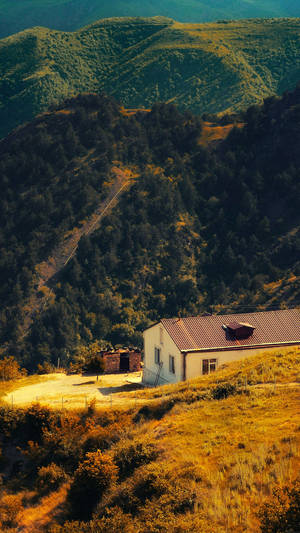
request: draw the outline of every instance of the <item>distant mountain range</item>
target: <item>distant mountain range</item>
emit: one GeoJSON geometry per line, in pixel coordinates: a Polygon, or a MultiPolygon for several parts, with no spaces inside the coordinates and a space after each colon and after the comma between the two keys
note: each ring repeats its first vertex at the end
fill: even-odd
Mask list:
{"type": "Polygon", "coordinates": [[[300,17],[300,5],[298,0],[213,0],[152,0],[144,0],[140,3],[136,0],[116,0],[112,2],[107,0],[58,0],[0,0],[0,38],[34,26],[45,26],[58,30],[71,31],[102,18],[110,17],[137,16],[147,17],[152,16],[166,16],[185,22],[206,22],[224,19],[257,18],[262,17],[300,17]]]}
{"type": "Polygon", "coordinates": [[[72,33],[60,32],[38,27],[0,40],[0,135],[4,136],[16,126],[31,119],[51,104],[82,92],[107,92],[123,102],[126,107],[150,107],[156,101],[174,102],[181,108],[188,108],[196,113],[236,111],[261,102],[265,97],[293,89],[300,78],[300,19],[277,19],[228,22],[205,24],[182,24],[166,17],[106,19],[72,33]]]}

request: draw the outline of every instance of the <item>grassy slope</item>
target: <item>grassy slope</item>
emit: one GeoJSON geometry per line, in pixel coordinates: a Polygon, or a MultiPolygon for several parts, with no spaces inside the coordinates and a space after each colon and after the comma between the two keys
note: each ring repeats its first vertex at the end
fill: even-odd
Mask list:
{"type": "MultiPolygon", "coordinates": [[[[136,394],[148,404],[150,411],[140,410],[139,423],[129,423],[130,418],[136,419],[136,410],[120,411],[119,418],[127,420],[126,429],[120,441],[109,451],[114,455],[135,446],[138,454],[140,442],[159,450],[159,456],[148,465],[141,466],[110,490],[100,505],[99,512],[118,506],[128,513],[138,505],[138,512],[133,511],[134,517],[128,514],[127,531],[135,530],[143,532],[200,531],[204,533],[229,531],[235,533],[260,531],[257,510],[270,495],[273,487],[287,483],[293,483],[299,471],[300,461],[299,405],[300,355],[299,348],[259,356],[233,363],[211,375],[175,385],[146,390],[136,394]],[[213,400],[209,397],[216,384],[243,382],[246,375],[249,383],[265,383],[261,389],[250,387],[246,394],[233,395],[221,400],[213,400]],[[274,390],[274,374],[277,378],[277,386],[274,390]]],[[[43,516],[45,525],[51,519],[52,506],[47,506],[42,497],[35,504],[34,517],[43,516]]],[[[18,525],[22,525],[24,518],[32,512],[30,508],[19,515],[18,525]]],[[[97,435],[97,427],[92,426],[97,435]]]]}
{"type": "MultiPolygon", "coordinates": [[[[205,400],[195,401],[202,393],[212,390],[218,382],[242,383],[245,375],[250,383],[274,383],[274,374],[279,382],[287,384],[300,379],[300,350],[291,349],[284,352],[258,356],[234,363],[213,375],[173,386],[158,388],[139,393],[141,397],[149,399],[157,397],[158,407],[161,401],[173,400],[174,408],[160,420],[146,422],[135,429],[135,437],[143,438],[145,434],[162,448],[162,453],[153,465],[152,471],[157,467],[163,479],[165,475],[173,479],[172,484],[188,484],[190,490],[196,494],[196,507],[184,516],[187,531],[192,531],[193,526],[202,531],[258,531],[257,509],[270,493],[273,486],[293,480],[299,470],[300,461],[299,448],[299,414],[297,406],[299,399],[299,387],[287,389],[278,386],[275,392],[273,386],[260,389],[250,389],[249,395],[232,396],[218,401],[205,400]]],[[[122,484],[111,498],[111,502],[117,501],[118,493],[125,494],[122,484]]],[[[138,485],[139,476],[131,477],[131,484],[138,485]]]]}
{"type": "Polygon", "coordinates": [[[4,135],[14,127],[43,110],[52,102],[80,92],[104,90],[120,99],[127,107],[149,107],[154,101],[172,101],[195,112],[220,112],[240,109],[257,102],[272,94],[279,94],[294,87],[300,78],[299,37],[299,19],[266,20],[208,24],[182,24],[165,18],[141,19],[126,18],[101,21],[73,33],[64,33],[41,28],[29,30],[0,41],[0,135],[4,135]]]}
{"type": "Polygon", "coordinates": [[[48,26],[54,29],[70,31],[101,18],[116,16],[152,16],[161,15],[175,18],[181,21],[189,21],[205,22],[223,19],[231,19],[261,17],[271,17],[300,16],[300,9],[297,0],[251,0],[218,0],[212,3],[206,0],[155,0],[145,0],[141,2],[134,0],[116,0],[112,3],[107,0],[91,0],[87,2],[80,0],[16,0],[12,2],[7,0],[0,0],[0,38],[34,26],[48,26]]]}

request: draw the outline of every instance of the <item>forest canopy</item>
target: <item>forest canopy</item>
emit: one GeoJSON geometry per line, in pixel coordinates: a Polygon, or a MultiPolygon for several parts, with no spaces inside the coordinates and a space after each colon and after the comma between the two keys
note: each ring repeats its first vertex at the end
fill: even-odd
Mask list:
{"type": "MultiPolygon", "coordinates": [[[[127,112],[118,102],[103,94],[86,94],[67,100],[0,142],[1,218],[0,247],[0,275],[3,282],[1,286],[0,341],[4,350],[17,357],[30,370],[45,361],[56,364],[58,357],[64,365],[71,360],[78,346],[90,344],[98,339],[112,344],[141,345],[141,331],[157,318],[214,311],[246,310],[299,303],[299,206],[300,196],[299,169],[300,87],[292,93],[287,93],[281,98],[268,98],[262,106],[252,106],[241,117],[235,117],[236,125],[226,139],[206,146],[200,140],[205,125],[202,119],[188,112],[182,113],[172,104],[155,104],[150,111],[127,112]],[[135,178],[94,233],[82,237],[76,254],[63,270],[48,283],[53,295],[36,313],[30,308],[31,296],[38,293],[36,266],[48,258],[66,234],[92,214],[107,193],[107,181],[113,165],[133,171],[135,178]],[[282,291],[271,298],[267,288],[279,284],[282,291]],[[288,281],[292,279],[295,284],[291,295],[288,281]]],[[[215,125],[221,129],[227,118],[215,125]]]]}

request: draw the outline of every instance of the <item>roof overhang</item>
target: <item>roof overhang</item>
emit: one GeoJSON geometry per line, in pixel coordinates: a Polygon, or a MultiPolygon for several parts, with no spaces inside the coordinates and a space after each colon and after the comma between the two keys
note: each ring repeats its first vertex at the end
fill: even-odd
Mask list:
{"type": "Polygon", "coordinates": [[[237,345],[222,347],[210,347],[194,349],[186,349],[180,350],[182,354],[195,353],[216,352],[225,351],[240,350],[247,349],[270,348],[274,347],[274,348],[283,346],[295,346],[300,345],[300,340],[298,341],[291,341],[287,342],[273,343],[242,345],[237,345]]]}

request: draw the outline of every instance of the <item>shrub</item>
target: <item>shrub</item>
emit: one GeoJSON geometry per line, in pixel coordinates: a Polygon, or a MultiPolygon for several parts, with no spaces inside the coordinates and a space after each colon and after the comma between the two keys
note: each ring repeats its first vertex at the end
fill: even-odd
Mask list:
{"type": "Polygon", "coordinates": [[[0,362],[0,380],[3,381],[7,381],[23,377],[27,374],[26,370],[24,369],[21,370],[19,364],[15,359],[14,357],[10,356],[6,357],[4,357],[0,362]]]}
{"type": "Polygon", "coordinates": [[[295,533],[299,531],[300,517],[300,480],[298,480],[294,486],[286,486],[282,488],[277,488],[273,489],[272,498],[262,506],[259,512],[259,517],[261,521],[261,529],[262,533],[295,533]]]}
{"type": "Polygon", "coordinates": [[[114,459],[120,470],[120,477],[124,478],[132,473],[139,466],[149,463],[158,457],[159,453],[159,450],[154,442],[146,438],[137,438],[131,441],[122,441],[117,446],[114,453],[114,459]]]}
{"type": "Polygon", "coordinates": [[[0,500],[0,526],[12,527],[16,526],[15,521],[19,512],[21,511],[22,507],[22,495],[16,495],[4,493],[0,500]]]}
{"type": "Polygon", "coordinates": [[[149,420],[151,419],[160,420],[168,412],[172,409],[175,403],[174,399],[167,399],[167,400],[156,402],[150,405],[146,405],[142,407],[139,410],[134,419],[135,422],[138,422],[143,419],[149,420]]]}
{"type": "Polygon", "coordinates": [[[85,362],[82,368],[82,371],[87,372],[91,372],[99,374],[103,373],[105,369],[105,363],[101,355],[97,355],[95,354],[85,361],[85,362]]]}
{"type": "Polygon", "coordinates": [[[99,451],[87,453],[84,461],[80,463],[75,473],[74,479],[69,492],[68,499],[75,518],[81,518],[85,519],[89,517],[93,509],[104,493],[108,488],[112,484],[117,480],[118,468],[109,455],[103,454],[99,451]]]}
{"type": "Polygon", "coordinates": [[[49,465],[44,467],[39,468],[38,473],[38,485],[42,490],[47,491],[56,490],[63,482],[67,481],[68,477],[63,468],[53,463],[49,465]]]}
{"type": "Polygon", "coordinates": [[[238,393],[237,387],[234,385],[230,383],[224,383],[218,385],[212,389],[211,394],[213,399],[219,400],[238,393]]]}
{"type": "Polygon", "coordinates": [[[0,434],[7,438],[12,438],[17,431],[19,427],[23,424],[24,418],[24,414],[23,410],[17,409],[13,409],[8,406],[0,407],[0,434]]]}
{"type": "Polygon", "coordinates": [[[44,407],[37,403],[35,403],[28,408],[25,413],[25,437],[29,440],[35,441],[41,443],[43,435],[44,430],[50,428],[53,419],[53,415],[48,408],[44,407]]]}

